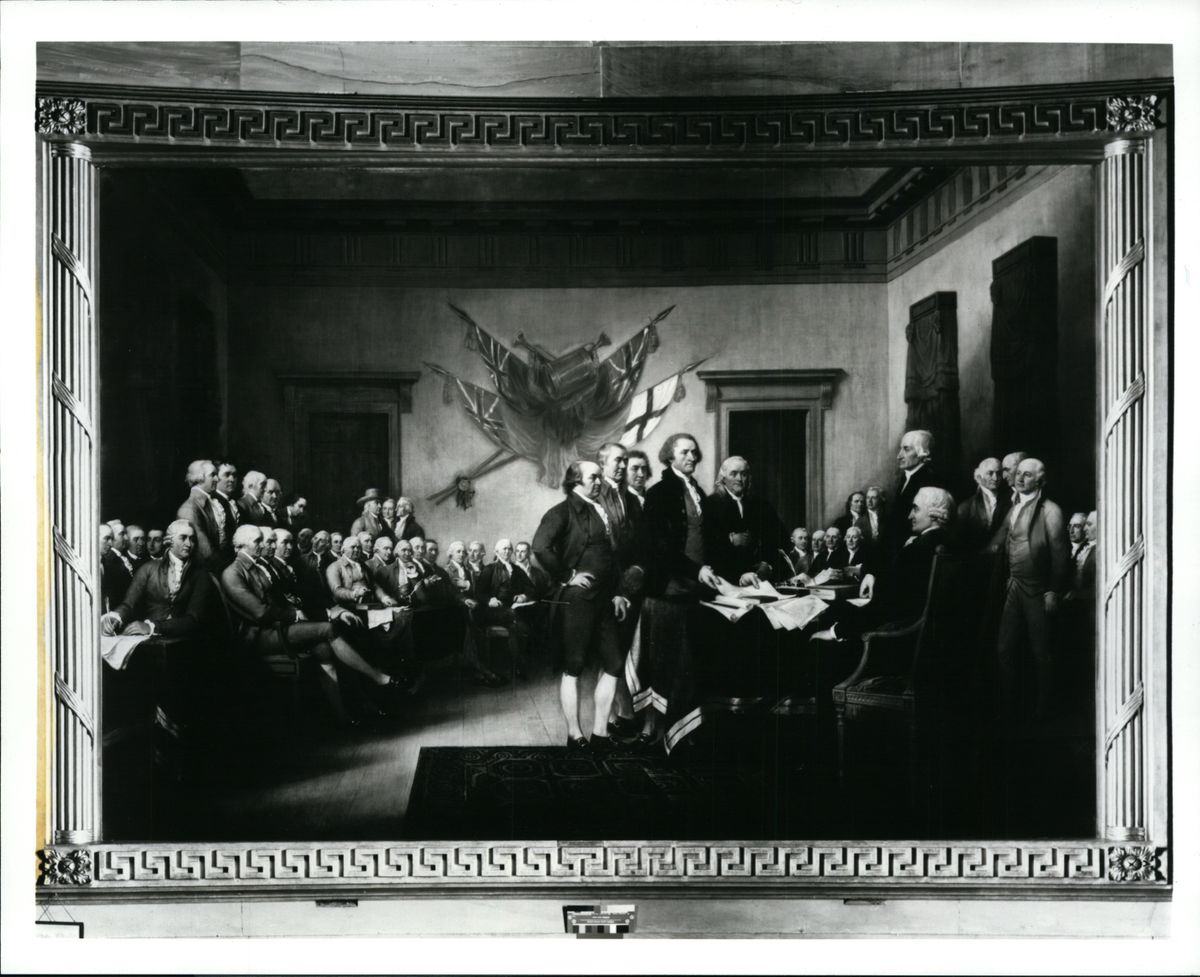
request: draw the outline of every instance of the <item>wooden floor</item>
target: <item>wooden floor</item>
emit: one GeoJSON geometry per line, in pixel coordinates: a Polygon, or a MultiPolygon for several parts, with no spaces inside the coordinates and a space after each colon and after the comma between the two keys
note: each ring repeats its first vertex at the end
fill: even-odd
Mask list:
{"type": "MultiPolygon", "coordinates": [[[[497,689],[481,687],[458,663],[444,663],[430,667],[426,684],[418,697],[401,697],[397,713],[350,731],[332,728],[320,701],[311,702],[312,717],[297,723],[263,723],[242,742],[230,743],[228,755],[206,765],[202,790],[184,802],[192,812],[175,828],[193,837],[228,839],[394,839],[400,837],[420,749],[426,746],[562,745],[567,731],[558,700],[559,678],[546,667],[497,689]]],[[[595,679],[580,681],[586,724],[591,722],[590,698],[595,679]]]]}

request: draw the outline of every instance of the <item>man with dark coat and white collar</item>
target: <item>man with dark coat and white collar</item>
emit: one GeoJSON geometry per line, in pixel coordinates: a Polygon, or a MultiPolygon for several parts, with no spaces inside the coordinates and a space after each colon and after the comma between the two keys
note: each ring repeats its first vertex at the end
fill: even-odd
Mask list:
{"type": "Polygon", "coordinates": [[[910,534],[895,555],[886,574],[864,573],[859,594],[870,599],[863,608],[841,600],[830,604],[815,621],[825,629],[812,635],[817,640],[843,640],[857,637],[883,623],[906,625],[917,619],[924,611],[933,561],[938,545],[949,545],[949,537],[945,527],[955,513],[954,499],[945,489],[927,486],[919,490],[910,508],[908,521],[910,534]]]}
{"type": "Polygon", "coordinates": [[[243,493],[236,503],[239,509],[239,524],[262,525],[266,523],[266,512],[262,505],[261,500],[267,481],[265,474],[259,471],[253,470],[246,473],[242,480],[243,493]]]}
{"type": "Polygon", "coordinates": [[[597,752],[609,749],[608,723],[619,674],[623,666],[618,626],[630,607],[622,591],[622,576],[607,512],[599,501],[604,476],[598,463],[574,460],[567,468],[562,485],[567,497],[544,514],[533,539],[534,555],[558,589],[558,598],[562,603],[551,618],[552,639],[561,642],[562,675],[560,682],[560,702],[566,723],[568,749],[591,749],[597,752]],[[599,657],[601,670],[594,691],[593,734],[590,742],[583,736],[579,716],[578,678],[593,651],[599,657]]]}
{"type": "Polygon", "coordinates": [[[495,559],[483,568],[477,584],[477,606],[473,615],[473,623],[481,630],[491,626],[502,626],[508,630],[508,642],[514,674],[519,678],[526,671],[526,652],[530,635],[529,622],[514,612],[513,605],[524,603],[533,598],[534,584],[522,568],[512,561],[513,547],[510,539],[500,538],[494,546],[495,559]]]}
{"type": "Polygon", "coordinates": [[[287,527],[288,524],[284,516],[283,499],[283,490],[279,481],[273,478],[268,478],[264,485],[261,501],[265,516],[261,523],[275,528],[280,527],[287,527]]]}
{"type": "Polygon", "coordinates": [[[189,496],[177,511],[177,518],[186,520],[192,524],[196,535],[195,546],[197,560],[209,570],[219,572],[223,565],[221,550],[221,537],[211,498],[216,486],[216,467],[210,459],[200,459],[192,462],[187,469],[187,483],[190,487],[189,496]]]}
{"type": "Polygon", "coordinates": [[[974,477],[977,487],[976,491],[958,506],[958,527],[964,546],[970,551],[983,549],[1001,527],[1011,506],[1011,494],[1001,490],[1001,464],[998,459],[989,457],[982,460],[975,469],[974,477]]]}
{"type": "Polygon", "coordinates": [[[725,459],[718,472],[716,490],[703,501],[703,531],[705,557],[719,576],[733,583],[752,585],[759,579],[771,580],[784,534],[781,522],[769,503],[751,491],[751,470],[746,458],[735,455],[725,459]]]}
{"type": "Polygon", "coordinates": [[[107,524],[111,537],[111,544],[106,548],[102,548],[101,564],[103,575],[102,587],[105,601],[110,608],[114,607],[122,601],[130,585],[136,568],[128,556],[126,528],[121,520],[110,520],[107,524]]]}
{"type": "Polygon", "coordinates": [[[167,527],[168,548],[162,560],[147,560],[137,571],[123,601],[100,618],[101,635],[144,635],[186,640],[167,643],[150,641],[137,646],[124,668],[136,672],[142,669],[154,692],[155,702],[175,728],[194,719],[200,702],[209,700],[202,683],[214,674],[211,650],[203,639],[214,631],[217,620],[217,595],[209,573],[193,557],[196,534],[190,523],[178,518],[167,527]]]}
{"type": "Polygon", "coordinates": [[[242,513],[234,495],[238,478],[238,469],[229,461],[217,461],[217,479],[215,489],[211,496],[214,516],[217,522],[221,543],[221,551],[223,560],[226,565],[233,560],[232,535],[241,521],[242,513]]]}
{"type": "Polygon", "coordinates": [[[666,439],[658,456],[664,467],[661,479],[647,491],[643,525],[650,565],[647,572],[646,591],[651,596],[707,596],[717,589],[720,578],[706,558],[703,526],[705,494],[692,476],[703,456],[695,438],[688,433],[676,433],[666,439]]]}
{"type": "Polygon", "coordinates": [[[906,517],[911,510],[918,491],[922,488],[932,486],[941,487],[933,468],[934,437],[930,431],[917,429],[907,432],[903,435],[897,457],[897,463],[901,472],[893,497],[893,512],[897,515],[886,528],[887,538],[885,545],[889,552],[896,553],[909,537],[909,521],[906,517]]]}
{"type": "Polygon", "coordinates": [[[651,475],[650,461],[646,453],[638,448],[627,452],[626,488],[637,506],[639,515],[645,510],[647,486],[651,475]]]}
{"type": "Polygon", "coordinates": [[[395,514],[395,525],[393,533],[395,539],[411,539],[415,537],[425,537],[426,533],[424,528],[416,518],[414,505],[410,498],[402,496],[396,499],[395,514]]]}

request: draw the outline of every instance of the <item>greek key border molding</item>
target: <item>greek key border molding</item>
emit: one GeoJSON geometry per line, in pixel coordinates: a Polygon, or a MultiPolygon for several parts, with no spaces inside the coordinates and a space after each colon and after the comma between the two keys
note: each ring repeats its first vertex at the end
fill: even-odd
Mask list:
{"type": "Polygon", "coordinates": [[[99,86],[39,85],[36,118],[39,132],[138,145],[401,151],[427,153],[516,153],[527,156],[615,153],[735,155],[766,150],[799,152],[855,147],[918,146],[929,148],[971,141],[1009,141],[1038,137],[1108,137],[1112,134],[1151,130],[1160,125],[1158,109],[1164,102],[1163,81],[1122,83],[1120,92],[1094,84],[936,92],[887,92],[782,98],[654,99],[527,99],[397,98],[99,86]]]}
{"type": "Polygon", "coordinates": [[[832,882],[840,884],[1026,887],[1071,884],[1164,887],[1169,881],[1167,848],[1151,846],[1118,846],[1081,842],[979,844],[843,843],[820,844],[690,843],[433,843],[193,845],[106,845],[41,850],[39,888],[87,887],[89,892],[152,891],[178,888],[210,890],[314,886],[475,887],[638,884],[777,885],[799,889],[832,882]]]}

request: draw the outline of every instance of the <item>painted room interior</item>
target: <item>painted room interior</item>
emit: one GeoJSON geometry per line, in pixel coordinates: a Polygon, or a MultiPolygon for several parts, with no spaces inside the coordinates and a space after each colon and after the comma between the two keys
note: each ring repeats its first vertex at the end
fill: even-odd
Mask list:
{"type": "MultiPolygon", "coordinates": [[[[831,521],[848,492],[869,482],[894,484],[896,445],[905,426],[905,329],[912,304],[938,291],[956,293],[963,462],[958,484],[969,487],[970,462],[1013,446],[992,444],[990,362],[992,261],[1034,235],[1058,240],[1058,425],[1065,437],[1050,493],[1068,511],[1089,508],[1097,487],[1096,253],[1098,166],[1025,167],[978,165],[991,173],[969,202],[946,191],[956,177],[944,164],[910,168],[870,181],[841,167],[725,166],[722,177],[676,170],[612,199],[623,173],[591,166],[577,188],[550,168],[505,177],[506,202],[462,169],[452,209],[440,214],[448,178],[438,160],[410,168],[403,197],[397,179],[339,165],[307,173],[308,187],[276,165],[290,149],[264,145],[259,167],[199,178],[165,145],[156,147],[177,171],[99,167],[99,459],[101,516],[164,526],[186,494],[183,471],[191,457],[220,456],[279,477],[290,492],[295,464],[282,377],[320,373],[419,373],[400,435],[401,482],[386,488],[414,495],[422,521],[443,539],[527,534],[556,495],[523,460],[479,480],[473,508],[463,512],[424,499],[492,449],[424,364],[434,362],[487,387],[487,376],[447,303],[456,303],[505,343],[519,331],[558,352],[606,333],[618,344],[662,308],[675,305],[644,375],[648,383],[703,355],[713,370],[835,367],[845,370],[825,419],[825,508],[831,521]],[[520,245],[505,237],[508,221],[547,222],[561,243],[520,245]],[[385,241],[391,217],[400,236],[415,229],[430,257],[406,266],[403,246],[385,241]]],[[[173,87],[182,102],[189,87],[234,94],[250,104],[258,93],[336,92],[343,95],[549,98],[773,96],[801,100],[830,93],[894,93],[1077,83],[1123,91],[1121,79],[1170,78],[1171,46],[982,43],[710,45],[569,43],[474,45],[228,44],[40,44],[39,82],[173,87]]],[[[1167,934],[1173,906],[1063,885],[1022,903],[988,888],[939,891],[938,898],[818,899],[797,888],[808,909],[783,899],[668,899],[651,889],[641,893],[646,934],[829,933],[1167,934]]],[[[174,895],[175,906],[71,905],[59,890],[44,912],[88,919],[89,935],[261,935],[291,932],[427,933],[449,918],[456,933],[560,932],[563,894],[477,902],[407,898],[420,911],[397,918],[382,886],[336,920],[301,896],[282,909],[252,893],[174,895]]],[[[698,476],[708,488],[719,461],[702,380],[690,374],[686,394],[644,446],[652,456],[668,431],[692,430],[707,454],[698,476]]],[[[486,707],[470,727],[452,713],[432,717],[482,743],[497,711],[486,707]]],[[[1165,670],[1146,700],[1164,711],[1165,670]]],[[[1170,787],[1165,745],[1153,774],[1170,787]]],[[[528,714],[516,709],[514,726],[536,736],[528,714]]],[[[1153,667],[1168,670],[1165,640],[1153,667]]],[[[378,768],[369,743],[361,767],[378,768]]]]}
{"type": "MultiPolygon", "coordinates": [[[[558,493],[538,481],[536,467],[524,459],[479,479],[472,508],[425,501],[495,450],[457,404],[444,403],[444,381],[427,367],[430,362],[489,389],[488,371],[464,342],[465,329],[450,307],[453,303],[510,347],[518,333],[558,354],[607,334],[613,345],[597,351],[602,359],[664,309],[675,308],[657,327],[662,346],[648,358],[641,388],[705,357],[702,369],[720,371],[833,368],[846,371],[824,418],[826,522],[835,518],[847,493],[873,482],[891,486],[896,445],[904,429],[905,329],[912,304],[939,290],[957,294],[962,461],[956,490],[968,490],[975,460],[1019,447],[993,444],[990,352],[992,260],[1035,234],[1058,241],[1058,384],[1062,456],[1050,477],[1065,506],[1087,510],[1094,498],[1093,177],[1087,167],[1061,167],[1017,187],[1002,202],[926,236],[925,249],[892,270],[848,276],[824,270],[754,282],[726,247],[724,268],[708,254],[703,267],[672,283],[661,269],[626,265],[603,282],[581,285],[578,268],[562,268],[563,286],[495,287],[496,270],[464,269],[456,287],[437,269],[423,285],[419,268],[399,284],[349,271],[341,283],[322,252],[313,246],[281,274],[250,273],[236,263],[272,232],[230,224],[227,207],[196,188],[124,172],[107,175],[101,234],[124,260],[106,263],[100,276],[106,310],[102,347],[103,509],[128,520],[166,520],[183,494],[182,471],[192,456],[218,455],[278,477],[291,492],[297,467],[283,379],[293,376],[417,374],[410,412],[400,416],[400,484],[379,487],[415,498],[425,527],[443,538],[527,537],[558,493]],[[198,314],[208,321],[211,345],[197,348],[185,317],[198,314]],[[174,404],[179,389],[187,390],[188,410],[174,404]],[[201,417],[222,423],[197,430],[201,417]]],[[[706,409],[704,383],[693,373],[684,378],[685,393],[641,446],[653,459],[664,435],[677,429],[695,432],[707,457],[699,476],[709,486],[719,465],[715,414],[706,409]]],[[[337,246],[359,254],[377,247],[378,231],[340,231],[337,246]]],[[[349,523],[361,486],[346,486],[347,508],[329,521],[349,523]]],[[[583,242],[602,240],[599,231],[576,230],[583,242]]]]}

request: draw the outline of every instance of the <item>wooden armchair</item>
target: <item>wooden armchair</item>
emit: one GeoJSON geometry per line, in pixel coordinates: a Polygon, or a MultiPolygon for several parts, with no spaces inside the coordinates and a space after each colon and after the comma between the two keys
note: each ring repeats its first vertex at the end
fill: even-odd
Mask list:
{"type": "Polygon", "coordinates": [[[921,755],[919,736],[922,722],[935,716],[946,703],[945,686],[956,682],[961,671],[951,663],[952,653],[964,651],[963,561],[939,546],[932,564],[925,605],[921,616],[907,626],[885,627],[863,635],[863,654],[855,671],[831,690],[836,719],[839,779],[845,780],[846,722],[869,721],[902,725],[906,728],[909,763],[909,801],[916,806],[921,755]]]}

